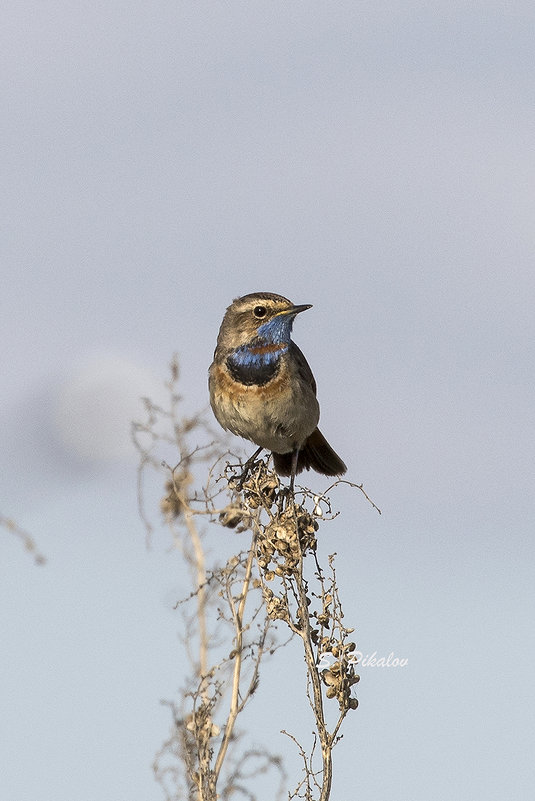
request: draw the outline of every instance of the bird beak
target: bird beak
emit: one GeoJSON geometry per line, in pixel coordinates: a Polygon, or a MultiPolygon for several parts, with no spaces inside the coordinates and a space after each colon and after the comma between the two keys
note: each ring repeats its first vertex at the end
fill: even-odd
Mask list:
{"type": "Polygon", "coordinates": [[[281,316],[285,315],[294,316],[301,312],[306,310],[312,308],[312,304],[305,304],[301,305],[294,305],[282,311],[278,312],[275,316],[281,316]]]}

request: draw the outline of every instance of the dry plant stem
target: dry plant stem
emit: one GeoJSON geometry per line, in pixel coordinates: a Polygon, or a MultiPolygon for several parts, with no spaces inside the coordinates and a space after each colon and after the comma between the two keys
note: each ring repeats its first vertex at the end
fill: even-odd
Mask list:
{"type": "MultiPolygon", "coordinates": [[[[197,587],[196,597],[197,603],[197,618],[199,637],[199,665],[198,669],[200,678],[199,693],[203,707],[209,709],[209,696],[210,682],[208,674],[208,639],[206,619],[206,612],[207,600],[206,595],[207,577],[205,563],[205,557],[200,536],[190,511],[186,508],[184,512],[184,519],[194,553],[190,562],[194,570],[197,587]]],[[[197,786],[199,793],[199,801],[215,801],[216,797],[215,785],[210,769],[210,756],[203,736],[199,745],[198,759],[199,769],[197,781],[197,786]]]]}
{"type": "Polygon", "coordinates": [[[255,536],[253,536],[246,566],[242,589],[237,606],[230,592],[229,597],[236,631],[235,644],[235,652],[231,700],[229,713],[223,737],[214,768],[214,784],[216,784],[223,764],[232,735],[235,722],[240,710],[239,696],[242,662],[243,634],[243,621],[248,591],[250,585],[254,553],[255,536]]]}
{"type": "Polygon", "coordinates": [[[194,563],[198,590],[196,594],[197,602],[197,617],[199,628],[199,672],[201,679],[200,693],[203,702],[208,703],[208,665],[207,655],[208,647],[208,640],[206,620],[206,590],[207,578],[204,552],[198,530],[188,510],[184,516],[188,531],[194,551],[194,563]]]}
{"type": "Polygon", "coordinates": [[[239,728],[239,715],[257,690],[262,658],[276,650],[268,633],[273,618],[264,613],[262,587],[254,577],[254,561],[265,497],[275,496],[279,485],[268,477],[269,492],[262,486],[253,487],[253,497],[259,501],[249,507],[245,490],[240,493],[236,475],[231,486],[226,468],[222,475],[216,475],[225,456],[201,417],[179,418],[178,367],[174,359],[171,372],[169,405],[162,409],[146,399],[147,421],[132,424],[132,436],[140,455],[138,474],[138,505],[150,545],[153,527],[144,510],[145,474],[164,470],[166,495],[160,500],[160,509],[188,569],[193,589],[180,603],[190,602],[189,612],[184,614],[186,630],[185,642],[191,670],[180,703],[172,704],[174,729],[156,757],[154,771],[168,801],[212,801],[242,797],[255,801],[258,778],[269,770],[282,777],[278,792],[270,796],[282,799],[285,774],[279,759],[264,749],[244,749],[239,728]],[[240,532],[251,530],[251,547],[227,558],[224,565],[213,564],[206,550],[202,518],[240,532]],[[217,458],[205,484],[195,489],[195,465],[217,458]],[[163,458],[160,446],[177,448],[180,458],[173,468],[163,458]],[[200,428],[213,440],[205,445],[196,442],[200,428]],[[222,497],[224,508],[217,508],[222,497]]]}
{"type": "Polygon", "coordinates": [[[300,624],[299,634],[303,640],[305,658],[308,674],[312,685],[313,703],[313,708],[322,754],[322,773],[321,792],[319,801],[329,801],[332,781],[332,739],[326,727],[320,676],[316,663],[311,634],[311,630],[306,591],[306,585],[303,573],[303,555],[301,554],[298,565],[298,573],[296,577],[296,584],[298,592],[300,624]]]}
{"type": "Polygon", "coordinates": [[[46,563],[46,558],[39,552],[33,539],[27,532],[22,529],[11,519],[0,514],[0,526],[5,528],[16,536],[22,541],[26,550],[33,554],[35,562],[40,565],[46,563]]]}

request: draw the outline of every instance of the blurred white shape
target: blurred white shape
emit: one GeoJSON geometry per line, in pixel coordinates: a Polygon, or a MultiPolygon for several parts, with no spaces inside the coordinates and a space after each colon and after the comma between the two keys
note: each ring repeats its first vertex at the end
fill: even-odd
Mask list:
{"type": "Polygon", "coordinates": [[[315,495],[313,499],[315,505],[313,514],[318,517],[322,517],[323,515],[323,511],[320,505],[320,500],[322,500],[322,496],[315,495]]]}
{"type": "Polygon", "coordinates": [[[131,440],[131,421],[145,419],[142,397],[148,397],[155,403],[164,404],[166,392],[163,384],[147,369],[123,357],[107,353],[87,359],[67,380],[59,395],[56,414],[56,422],[61,439],[65,446],[83,460],[100,461],[114,461],[131,460],[135,450],[131,440]]]}

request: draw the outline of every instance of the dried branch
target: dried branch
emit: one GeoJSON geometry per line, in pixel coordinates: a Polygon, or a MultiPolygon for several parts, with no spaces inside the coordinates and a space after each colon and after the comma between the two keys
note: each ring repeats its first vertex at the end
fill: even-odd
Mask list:
{"type": "MultiPolygon", "coordinates": [[[[240,703],[240,692],[243,650],[243,631],[245,606],[251,579],[253,560],[254,537],[253,542],[249,551],[241,595],[236,600],[232,594],[232,588],[227,586],[227,598],[231,610],[235,628],[234,668],[232,681],[231,702],[223,737],[214,768],[214,781],[217,783],[232,735],[237,716],[243,707],[240,703]]],[[[263,642],[260,646],[260,659],[262,650],[263,642]]]]}
{"type": "Polygon", "coordinates": [[[31,535],[20,527],[11,519],[0,514],[0,526],[4,528],[21,540],[26,550],[32,553],[35,563],[41,565],[46,563],[46,559],[38,550],[35,542],[31,535]]]}
{"type": "MultiPolygon", "coordinates": [[[[286,778],[280,759],[261,749],[243,749],[236,722],[258,688],[261,667],[267,655],[273,655],[285,644],[274,640],[273,623],[278,623],[301,642],[306,667],[305,692],[312,710],[315,730],[311,747],[305,748],[295,735],[283,730],[297,746],[303,762],[304,776],[287,796],[312,801],[329,801],[333,776],[332,754],[347,714],[359,705],[351,690],[359,680],[352,655],[356,647],[349,638],[353,630],[345,626],[332,554],[326,570],[319,564],[316,535],[320,523],[336,517],[327,494],[315,495],[306,488],[293,493],[283,486],[266,458],[243,464],[228,452],[224,457],[214,438],[206,445],[191,444],[191,438],[201,433],[213,436],[201,417],[179,418],[180,398],[175,388],[179,376],[176,358],[171,367],[169,410],[165,410],[146,401],[147,421],[133,425],[133,438],[139,450],[138,501],[149,539],[155,528],[146,515],[145,480],[148,470],[164,472],[166,493],[159,506],[190,571],[193,589],[176,607],[185,610],[194,604],[194,610],[185,621],[185,640],[191,668],[179,703],[168,704],[173,714],[173,731],[156,757],[154,771],[169,801],[213,801],[240,797],[256,801],[257,777],[275,771],[281,781],[286,778]],[[207,564],[204,521],[240,532],[250,531],[250,545],[219,564],[207,564]],[[159,447],[171,444],[179,456],[173,468],[160,455],[159,447]],[[204,484],[197,489],[196,467],[210,464],[204,484]]],[[[358,489],[378,512],[361,485],[339,480],[328,491],[343,483],[358,489]]],[[[281,795],[283,783],[270,797],[281,795]]]]}

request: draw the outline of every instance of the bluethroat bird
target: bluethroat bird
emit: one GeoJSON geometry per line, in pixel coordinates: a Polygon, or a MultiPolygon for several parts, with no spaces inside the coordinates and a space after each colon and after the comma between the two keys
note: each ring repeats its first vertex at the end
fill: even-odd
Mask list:
{"type": "Polygon", "coordinates": [[[292,325],[297,314],[309,309],[311,305],[295,305],[283,296],[261,291],[238,298],[228,307],[219,331],[213,362],[209,371],[210,402],[216,418],[223,428],[256,444],[259,448],[249,462],[253,461],[263,448],[273,453],[275,471],[282,476],[291,476],[290,488],[297,473],[309,468],[331,477],[345,473],[347,467],[331,447],[318,429],[319,405],[316,396],[316,382],[304,355],[291,338],[292,325]]]}

